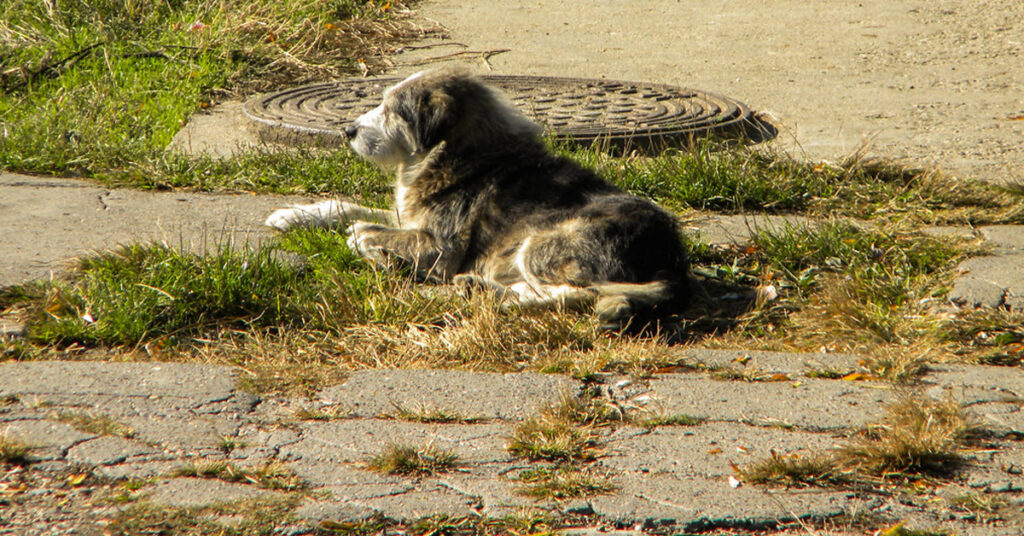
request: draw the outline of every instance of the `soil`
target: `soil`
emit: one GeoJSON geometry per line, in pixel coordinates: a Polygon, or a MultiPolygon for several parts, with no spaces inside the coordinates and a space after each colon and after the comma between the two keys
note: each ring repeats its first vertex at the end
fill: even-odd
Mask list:
{"type": "MultiPolygon", "coordinates": [[[[619,79],[676,84],[731,96],[766,114],[781,130],[776,146],[813,159],[842,159],[864,148],[867,155],[901,159],[914,166],[936,167],[958,177],[1000,182],[1024,180],[1024,3],[1019,0],[865,1],[782,0],[730,3],[708,0],[645,0],[640,2],[592,1],[585,4],[555,0],[507,0],[501,3],[428,0],[416,6],[419,16],[448,28],[451,41],[466,45],[466,51],[509,50],[484,59],[480,54],[462,54],[458,60],[484,72],[619,79]]],[[[439,64],[431,60],[460,50],[453,46],[414,50],[394,58],[403,74],[439,64]]]]}

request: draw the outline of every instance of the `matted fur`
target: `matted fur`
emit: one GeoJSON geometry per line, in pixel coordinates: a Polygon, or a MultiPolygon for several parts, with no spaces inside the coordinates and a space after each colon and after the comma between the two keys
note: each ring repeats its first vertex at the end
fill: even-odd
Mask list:
{"type": "Polygon", "coordinates": [[[347,227],[349,245],[367,259],[381,265],[410,267],[421,280],[451,281],[468,288],[490,288],[527,307],[550,306],[591,307],[607,325],[623,325],[635,316],[661,315],[675,310],[685,303],[688,262],[675,219],[651,201],[627,194],[570,160],[549,154],[539,137],[541,129],[516,110],[499,92],[470,75],[442,71],[415,74],[385,92],[381,105],[357,119],[346,131],[355,152],[396,172],[394,211],[371,209],[342,201],[329,201],[277,210],[266,220],[267,225],[283,230],[297,226],[347,227]]]}

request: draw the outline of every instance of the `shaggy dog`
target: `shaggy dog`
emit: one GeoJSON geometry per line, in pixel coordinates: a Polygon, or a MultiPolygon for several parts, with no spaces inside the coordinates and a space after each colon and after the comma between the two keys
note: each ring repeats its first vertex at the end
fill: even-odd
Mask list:
{"type": "Polygon", "coordinates": [[[377,265],[408,267],[421,280],[450,281],[466,289],[491,289],[522,307],[592,308],[606,327],[624,326],[637,316],[643,320],[673,312],[685,303],[688,266],[686,252],[674,218],[650,201],[623,192],[567,158],[550,155],[540,139],[541,128],[517,111],[499,92],[467,74],[430,71],[414,75],[385,91],[381,105],[360,117],[344,131],[356,153],[396,173],[394,210],[371,209],[343,201],[328,201],[276,210],[265,224],[283,231],[297,226],[338,228],[347,224],[347,245],[377,265]]]}

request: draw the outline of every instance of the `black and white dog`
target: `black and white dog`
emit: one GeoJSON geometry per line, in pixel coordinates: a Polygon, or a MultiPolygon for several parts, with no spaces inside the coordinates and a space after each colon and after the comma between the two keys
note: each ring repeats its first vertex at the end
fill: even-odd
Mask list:
{"type": "Polygon", "coordinates": [[[564,306],[593,309],[606,326],[623,326],[635,317],[661,316],[678,310],[687,300],[688,259],[675,219],[651,201],[627,194],[570,160],[549,154],[539,136],[542,129],[516,110],[502,94],[470,75],[440,71],[415,74],[386,91],[381,104],[344,129],[355,152],[396,173],[394,210],[371,209],[343,201],[328,201],[276,210],[265,223],[282,231],[295,227],[347,227],[348,245],[374,264],[410,267],[420,279],[448,281],[467,288],[489,288],[524,307],[564,306]]]}

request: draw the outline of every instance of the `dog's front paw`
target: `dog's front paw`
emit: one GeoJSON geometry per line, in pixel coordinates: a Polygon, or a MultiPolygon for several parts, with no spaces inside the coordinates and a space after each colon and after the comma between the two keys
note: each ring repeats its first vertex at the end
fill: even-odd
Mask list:
{"type": "Polygon", "coordinates": [[[296,206],[276,210],[268,216],[264,223],[266,226],[271,227],[283,232],[297,226],[305,226],[310,218],[309,213],[296,206]]]}
{"type": "Polygon", "coordinates": [[[358,222],[349,226],[346,231],[347,236],[346,243],[349,248],[365,258],[378,262],[383,262],[384,258],[383,248],[378,238],[383,230],[384,232],[387,228],[383,226],[364,222],[358,222]]]}
{"type": "Polygon", "coordinates": [[[452,283],[455,288],[457,293],[466,298],[470,298],[475,294],[491,292],[499,298],[503,298],[505,293],[505,287],[498,283],[475,274],[457,274],[452,279],[452,283]]]}

